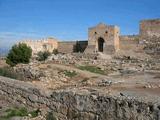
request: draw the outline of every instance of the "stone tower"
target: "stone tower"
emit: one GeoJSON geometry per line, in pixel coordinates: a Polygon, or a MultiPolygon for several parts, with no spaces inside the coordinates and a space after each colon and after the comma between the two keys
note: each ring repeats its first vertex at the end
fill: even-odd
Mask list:
{"type": "Polygon", "coordinates": [[[119,31],[120,31],[118,27],[116,26],[109,26],[102,23],[101,23],[96,26],[91,28],[89,28],[88,33],[88,46],[85,51],[85,53],[92,53],[101,52],[105,54],[112,54],[116,52],[118,49],[119,51],[119,31]]]}
{"type": "Polygon", "coordinates": [[[140,23],[140,36],[144,38],[145,37],[151,37],[155,36],[160,37],[160,19],[152,19],[148,20],[142,20],[140,23]]]}

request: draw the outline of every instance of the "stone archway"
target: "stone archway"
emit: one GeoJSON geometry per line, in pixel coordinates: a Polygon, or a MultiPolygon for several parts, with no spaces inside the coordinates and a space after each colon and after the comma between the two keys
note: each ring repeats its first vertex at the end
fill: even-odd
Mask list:
{"type": "Polygon", "coordinates": [[[104,42],[105,42],[103,38],[100,37],[98,40],[98,52],[103,52],[104,48],[104,42]]]}

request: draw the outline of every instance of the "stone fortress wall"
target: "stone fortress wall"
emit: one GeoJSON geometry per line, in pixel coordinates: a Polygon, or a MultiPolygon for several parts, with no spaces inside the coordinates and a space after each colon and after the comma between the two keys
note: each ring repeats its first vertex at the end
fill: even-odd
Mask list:
{"type": "Polygon", "coordinates": [[[143,42],[144,40],[145,45],[144,50],[147,54],[154,55],[154,57],[160,58],[160,19],[152,19],[150,20],[142,20],[140,23],[140,37],[143,42]]]}
{"type": "Polygon", "coordinates": [[[150,37],[155,36],[160,37],[160,19],[152,19],[150,20],[142,20],[140,23],[140,35],[143,37],[150,37]]]}
{"type": "Polygon", "coordinates": [[[63,42],[58,42],[58,51],[61,53],[72,53],[74,49],[75,44],[76,46],[76,41],[61,41],[63,42]]]}
{"type": "Polygon", "coordinates": [[[62,42],[58,42],[58,51],[61,53],[65,53],[80,52],[84,52],[84,51],[88,45],[88,41],[60,41],[62,42]],[[82,50],[83,51],[78,50],[78,48],[82,50]]]}
{"type": "Polygon", "coordinates": [[[137,52],[143,52],[143,48],[147,40],[149,43],[148,48],[152,48],[149,46],[154,43],[152,41],[156,42],[153,48],[157,49],[153,51],[158,51],[158,53],[160,52],[159,48],[159,44],[156,44],[159,42],[160,34],[160,19],[155,19],[153,20],[142,20],[140,23],[140,31],[139,35],[126,35],[121,36],[120,33],[120,29],[116,26],[106,25],[102,23],[101,23],[94,27],[88,29],[88,40],[84,41],[59,41],[56,39],[47,39],[43,41],[27,41],[23,42],[29,45],[33,49],[33,53],[37,53],[38,51],[42,51],[47,50],[51,52],[54,50],[52,49],[57,49],[61,53],[67,53],[78,52],[80,51],[76,49],[81,49],[80,52],[91,53],[100,52],[104,53],[105,54],[112,54],[120,50],[127,51],[129,50],[137,52]],[[157,38],[154,37],[156,36],[157,38]]]}
{"type": "Polygon", "coordinates": [[[118,49],[119,51],[119,28],[116,26],[112,26],[101,23],[96,26],[91,28],[89,28],[88,33],[88,44],[87,48],[85,52],[87,53],[102,52],[106,54],[111,54],[117,51],[118,49]]]}
{"type": "Polygon", "coordinates": [[[119,46],[120,50],[126,51],[130,50],[133,51],[137,51],[141,49],[142,51],[142,44],[141,46],[139,35],[124,35],[119,37],[120,39],[119,45],[121,46],[119,46]]]}
{"type": "Polygon", "coordinates": [[[32,48],[32,53],[35,54],[36,54],[41,51],[47,51],[52,52],[53,50],[58,48],[58,40],[54,38],[45,38],[47,39],[35,40],[27,40],[21,41],[21,43],[25,43],[26,44],[32,48]]]}

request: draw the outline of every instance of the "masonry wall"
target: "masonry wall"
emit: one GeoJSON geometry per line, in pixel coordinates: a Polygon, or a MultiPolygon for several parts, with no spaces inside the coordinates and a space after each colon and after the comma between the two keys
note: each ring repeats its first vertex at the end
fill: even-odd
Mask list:
{"type": "Polygon", "coordinates": [[[68,53],[79,52],[77,50],[78,48],[76,47],[81,47],[79,48],[83,51],[80,52],[83,52],[86,48],[88,44],[88,41],[64,41],[62,42],[58,42],[58,51],[61,53],[68,53]]]}
{"type": "Polygon", "coordinates": [[[139,42],[138,36],[130,35],[131,36],[127,35],[123,35],[125,36],[120,36],[120,49],[126,50],[133,49],[133,48],[138,46],[139,42]]]}
{"type": "Polygon", "coordinates": [[[28,45],[26,46],[30,46],[32,49],[32,53],[35,54],[36,54],[41,51],[48,51],[52,53],[52,52],[55,48],[56,50],[58,46],[58,43],[56,39],[52,38],[45,38],[47,39],[39,40],[26,40],[19,43],[24,43],[28,45]]]}
{"type": "Polygon", "coordinates": [[[142,20],[140,23],[140,35],[143,37],[150,37],[155,36],[160,37],[160,19],[154,19],[152,20],[142,20]]]}
{"type": "Polygon", "coordinates": [[[148,54],[153,56],[159,59],[160,59],[160,37],[152,36],[154,37],[151,37],[143,38],[145,44],[144,49],[144,51],[148,54]]]}
{"type": "Polygon", "coordinates": [[[119,47],[120,45],[120,50],[128,51],[132,50],[130,51],[136,51],[134,52],[139,51],[143,51],[143,43],[140,42],[140,37],[137,35],[129,35],[125,36],[120,36],[119,47]]]}
{"type": "Polygon", "coordinates": [[[74,47],[76,47],[78,51],[76,52],[84,52],[86,49],[88,45],[88,41],[78,41],[76,46],[74,47]]]}
{"type": "Polygon", "coordinates": [[[101,23],[96,26],[88,29],[88,46],[85,52],[88,53],[92,53],[100,51],[98,49],[98,44],[99,38],[102,38],[104,40],[103,53],[108,54],[112,54],[119,50],[119,31],[120,31],[118,27],[116,26],[106,25],[102,23],[101,23]]]}
{"type": "Polygon", "coordinates": [[[142,41],[144,41],[144,51],[148,54],[153,56],[157,58],[160,58],[160,19],[155,19],[151,20],[142,20],[140,23],[140,36],[142,41]]]}
{"type": "Polygon", "coordinates": [[[67,42],[64,41],[62,42],[58,42],[58,52],[63,53],[72,53],[74,49],[75,44],[76,46],[76,41],[65,41],[67,42]]]}
{"type": "Polygon", "coordinates": [[[130,99],[110,96],[108,95],[101,95],[89,93],[85,92],[85,93],[80,90],[72,89],[68,90],[50,91],[44,91],[37,88],[31,84],[7,78],[1,77],[0,78],[0,96],[2,96],[13,103],[17,103],[22,104],[26,106],[30,106],[32,109],[35,108],[39,108],[46,111],[49,110],[53,112],[55,116],[59,120],[159,120],[160,118],[160,111],[159,104],[155,104],[151,102],[148,103],[146,102],[139,101],[135,99],[130,99]]]}

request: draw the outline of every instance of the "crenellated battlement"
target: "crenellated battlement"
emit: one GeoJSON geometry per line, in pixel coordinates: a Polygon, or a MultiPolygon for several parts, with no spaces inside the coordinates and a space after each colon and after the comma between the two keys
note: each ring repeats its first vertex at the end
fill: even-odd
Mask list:
{"type": "MultiPolygon", "coordinates": [[[[48,38],[36,40],[25,40],[21,43],[25,43],[32,48],[34,54],[40,51],[46,51],[46,50],[51,52],[55,49],[62,53],[71,53],[76,51],[73,51],[79,47],[78,49],[81,49],[81,51],[85,51],[86,53],[90,53],[101,52],[105,54],[113,54],[118,51],[120,50],[127,51],[129,50],[134,51],[138,51],[143,52],[143,48],[145,45],[145,41],[151,43],[155,40],[151,39],[154,37],[160,37],[160,19],[152,19],[148,20],[142,20],[140,23],[140,33],[137,35],[120,35],[120,29],[118,26],[112,25],[107,25],[103,23],[98,24],[97,26],[91,27],[88,30],[88,40],[82,41],[78,41],[80,40],[70,42],[66,41],[60,42],[57,39],[53,38],[48,38]]],[[[158,43],[153,43],[156,44],[158,43]]]]}
{"type": "Polygon", "coordinates": [[[33,40],[24,40],[19,43],[24,43],[31,47],[33,52],[33,54],[35,54],[39,52],[40,51],[47,51],[51,52],[55,49],[57,49],[58,45],[58,40],[54,38],[45,38],[47,39],[33,40]]]}

